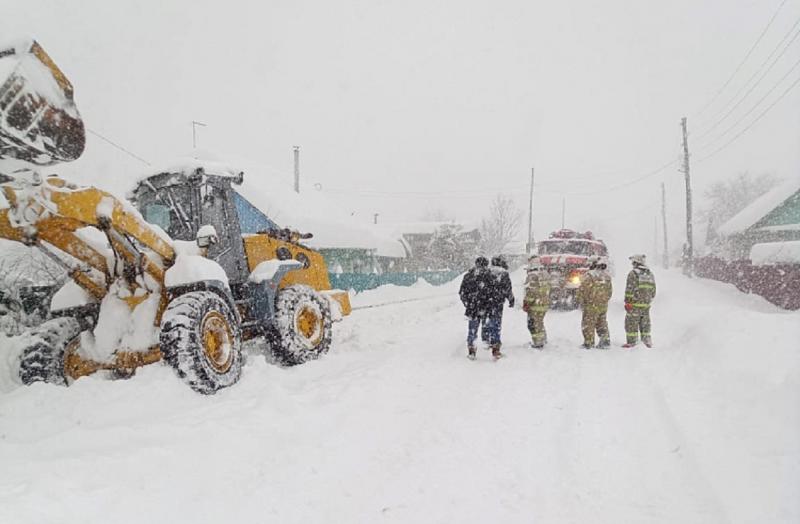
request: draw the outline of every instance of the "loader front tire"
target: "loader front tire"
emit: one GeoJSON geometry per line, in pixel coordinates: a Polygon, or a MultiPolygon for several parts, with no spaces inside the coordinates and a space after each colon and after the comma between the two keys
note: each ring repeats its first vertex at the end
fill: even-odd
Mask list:
{"type": "Polygon", "coordinates": [[[44,382],[64,386],[68,385],[68,375],[65,364],[67,355],[72,351],[76,350],[80,343],[81,325],[77,319],[69,317],[59,317],[47,321],[43,323],[28,334],[30,344],[20,352],[20,362],[19,375],[23,384],[29,385],[35,382],[44,382]]]}
{"type": "Polygon", "coordinates": [[[295,285],[281,290],[276,298],[275,321],[270,338],[270,344],[276,357],[285,365],[296,365],[318,358],[329,350],[332,334],[332,322],[329,301],[309,286],[295,285]]]}
{"type": "Polygon", "coordinates": [[[192,389],[202,394],[212,394],[221,389],[235,384],[241,376],[243,357],[241,349],[241,332],[237,319],[225,301],[216,293],[209,291],[195,291],[183,294],[170,302],[162,318],[160,338],[161,351],[165,360],[192,389]]]}

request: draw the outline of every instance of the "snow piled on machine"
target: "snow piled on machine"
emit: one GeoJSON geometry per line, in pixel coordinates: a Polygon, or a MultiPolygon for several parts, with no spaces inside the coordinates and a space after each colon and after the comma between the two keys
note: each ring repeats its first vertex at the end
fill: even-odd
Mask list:
{"type": "Polygon", "coordinates": [[[223,268],[216,262],[200,255],[183,254],[179,253],[176,257],[175,263],[165,272],[165,286],[170,288],[201,281],[218,281],[223,283],[227,287],[229,284],[227,276],[223,268]]]}
{"type": "Polygon", "coordinates": [[[109,293],[102,299],[98,320],[92,334],[83,332],[80,349],[82,355],[98,362],[114,362],[115,352],[120,348],[133,352],[144,352],[158,343],[158,330],[153,324],[160,302],[160,293],[152,293],[132,310],[125,299],[129,294],[118,282],[110,286],[109,293]]]}
{"type": "Polygon", "coordinates": [[[313,238],[303,242],[314,249],[334,248],[353,248],[375,250],[377,255],[402,258],[406,254],[399,240],[383,235],[379,232],[356,222],[344,210],[319,191],[304,191],[298,194],[257,165],[249,166],[244,162],[241,168],[220,161],[192,158],[183,158],[149,170],[143,175],[142,179],[157,173],[192,172],[199,168],[210,174],[230,177],[237,183],[243,178],[241,185],[234,184],[234,189],[271,219],[282,227],[313,234],[313,238]]]}
{"type": "Polygon", "coordinates": [[[50,303],[50,307],[51,311],[56,311],[68,308],[89,304],[95,302],[95,299],[85,290],[72,280],[67,280],[62,286],[53,296],[50,303]]]}
{"type": "Polygon", "coordinates": [[[279,271],[286,269],[296,269],[302,267],[303,264],[297,260],[282,260],[273,259],[269,260],[265,260],[259,263],[250,274],[248,280],[254,283],[261,283],[267,281],[272,280],[279,271]]]}
{"type": "MultiPolygon", "coordinates": [[[[29,37],[16,37],[11,39],[7,39],[0,41],[0,53],[7,52],[11,55],[21,55],[27,52],[31,47],[33,43],[33,39],[29,37]]],[[[0,85],[4,83],[12,73],[19,66],[19,59],[8,59],[6,60],[0,60],[0,85]]]]}

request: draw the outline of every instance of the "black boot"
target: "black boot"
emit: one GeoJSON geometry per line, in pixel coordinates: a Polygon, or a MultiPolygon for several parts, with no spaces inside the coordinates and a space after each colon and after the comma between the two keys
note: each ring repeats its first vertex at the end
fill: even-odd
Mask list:
{"type": "Polygon", "coordinates": [[[495,360],[502,358],[505,354],[502,354],[500,350],[501,344],[497,343],[498,344],[493,344],[491,345],[492,355],[495,360]]]}

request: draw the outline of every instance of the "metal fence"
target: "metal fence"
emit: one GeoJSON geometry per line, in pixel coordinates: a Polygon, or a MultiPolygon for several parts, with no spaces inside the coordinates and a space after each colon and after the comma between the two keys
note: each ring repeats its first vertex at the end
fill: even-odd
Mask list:
{"type": "Polygon", "coordinates": [[[444,284],[451,281],[460,275],[464,271],[426,271],[424,272],[389,273],[380,274],[364,273],[329,273],[330,281],[333,288],[345,290],[353,289],[357,292],[376,288],[383,285],[392,284],[400,286],[411,286],[419,279],[423,279],[429,283],[436,286],[444,284]]]}
{"type": "Polygon", "coordinates": [[[742,260],[730,262],[716,257],[703,257],[695,259],[695,272],[696,276],[733,284],[742,292],[758,294],[779,307],[789,310],[800,310],[800,264],[752,265],[749,260],[742,260]]]}

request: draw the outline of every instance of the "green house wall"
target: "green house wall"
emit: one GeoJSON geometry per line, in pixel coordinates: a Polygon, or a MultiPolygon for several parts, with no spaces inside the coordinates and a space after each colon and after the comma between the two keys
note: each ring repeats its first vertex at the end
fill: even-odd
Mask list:
{"type": "Polygon", "coordinates": [[[800,191],[798,191],[756,223],[751,229],[756,229],[764,227],[800,224],[800,191]]]}

